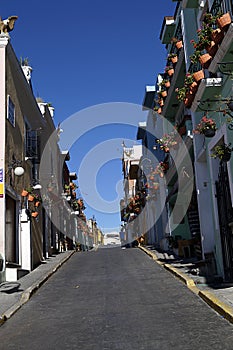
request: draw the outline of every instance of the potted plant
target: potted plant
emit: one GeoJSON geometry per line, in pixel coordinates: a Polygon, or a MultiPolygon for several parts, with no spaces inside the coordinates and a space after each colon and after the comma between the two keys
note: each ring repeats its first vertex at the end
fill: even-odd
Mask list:
{"type": "Polygon", "coordinates": [[[225,13],[223,13],[219,12],[216,16],[216,22],[219,28],[223,30],[227,30],[229,26],[231,23],[231,16],[229,12],[225,13]]]}
{"type": "Polygon", "coordinates": [[[178,141],[177,140],[177,133],[173,131],[174,132],[164,134],[161,139],[158,139],[157,142],[158,143],[162,146],[159,147],[166,152],[168,152],[177,145],[178,141]]]}
{"type": "Polygon", "coordinates": [[[205,78],[204,72],[202,68],[201,70],[194,72],[193,75],[194,80],[198,83],[199,82],[203,79],[205,78]]]}
{"type": "Polygon", "coordinates": [[[23,189],[21,193],[21,196],[24,197],[28,196],[28,191],[25,189],[23,189]]]}
{"type": "Polygon", "coordinates": [[[195,129],[192,131],[195,133],[203,134],[207,137],[213,137],[215,134],[217,128],[216,127],[216,122],[211,118],[206,117],[208,116],[203,116],[202,118],[195,129]]]}
{"type": "Polygon", "coordinates": [[[190,59],[192,63],[196,63],[200,62],[203,68],[208,68],[212,59],[212,56],[208,53],[206,53],[202,50],[195,50],[193,54],[190,57],[190,59]]]}
{"type": "Polygon", "coordinates": [[[166,73],[170,76],[172,76],[174,74],[174,70],[173,66],[166,66],[165,69],[165,73],[166,73]]]}
{"type": "Polygon", "coordinates": [[[40,195],[38,194],[34,194],[35,207],[39,207],[42,201],[42,199],[40,195]]]}
{"type": "Polygon", "coordinates": [[[170,83],[169,79],[163,79],[161,83],[159,84],[162,88],[163,87],[169,88],[170,87],[170,83]]]}
{"type": "Polygon", "coordinates": [[[155,174],[157,174],[162,178],[164,177],[164,173],[168,170],[168,163],[162,162],[161,162],[156,166],[155,170],[155,174]]]}
{"type": "Polygon", "coordinates": [[[176,87],[175,91],[177,94],[177,99],[180,101],[184,101],[185,97],[186,97],[187,89],[184,85],[183,87],[177,88],[176,87]]]}
{"type": "Polygon", "coordinates": [[[174,64],[177,63],[178,59],[178,57],[176,53],[171,53],[167,55],[169,56],[166,58],[174,64]]]}
{"type": "Polygon", "coordinates": [[[182,39],[179,39],[175,37],[173,37],[171,41],[171,42],[175,43],[175,45],[177,49],[181,49],[183,46],[183,44],[182,39]]]}
{"type": "Polygon", "coordinates": [[[152,109],[159,114],[163,113],[162,112],[162,108],[160,106],[156,106],[152,109]]]}
{"type": "Polygon", "coordinates": [[[224,143],[225,144],[217,145],[215,146],[212,153],[211,152],[211,157],[216,159],[217,158],[224,162],[228,162],[229,161],[231,157],[231,153],[233,149],[230,142],[228,145],[224,143]]]}

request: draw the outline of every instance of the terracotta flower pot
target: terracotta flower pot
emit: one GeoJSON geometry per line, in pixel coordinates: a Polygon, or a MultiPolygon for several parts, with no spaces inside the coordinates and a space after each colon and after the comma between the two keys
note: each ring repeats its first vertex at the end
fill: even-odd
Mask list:
{"type": "Polygon", "coordinates": [[[31,216],[35,218],[40,214],[37,212],[32,212],[31,215],[31,216]]]}
{"type": "Polygon", "coordinates": [[[162,91],[161,94],[162,97],[167,97],[167,91],[162,91]]]}
{"type": "Polygon", "coordinates": [[[171,84],[170,85],[170,81],[168,81],[163,85],[167,88],[169,88],[171,84]]]}
{"type": "Polygon", "coordinates": [[[196,81],[194,82],[190,85],[190,94],[195,94],[198,88],[198,84],[196,81]]]}
{"type": "Polygon", "coordinates": [[[21,192],[21,196],[26,197],[28,195],[28,191],[24,190],[21,192]]]}
{"type": "Polygon", "coordinates": [[[226,30],[231,23],[231,17],[229,12],[228,12],[224,14],[219,18],[218,17],[216,21],[218,26],[221,29],[226,30]]]}
{"type": "Polygon", "coordinates": [[[178,56],[175,56],[171,58],[171,60],[173,64],[177,63],[178,59],[178,56]]]}
{"type": "Polygon", "coordinates": [[[207,52],[211,55],[210,56],[214,57],[218,49],[218,45],[213,41],[211,41],[210,45],[206,47],[207,52]]]}
{"type": "Polygon", "coordinates": [[[186,126],[185,125],[181,127],[180,127],[178,131],[178,132],[180,136],[186,135],[186,126]]]}
{"type": "Polygon", "coordinates": [[[28,194],[28,201],[32,201],[31,202],[34,200],[34,196],[30,194],[28,194]]]}
{"type": "Polygon", "coordinates": [[[164,106],[164,102],[161,98],[161,100],[159,100],[159,103],[160,107],[164,106]]]}
{"type": "Polygon", "coordinates": [[[193,101],[195,96],[194,94],[187,94],[185,100],[184,98],[184,103],[187,108],[191,107],[193,101]]]}
{"type": "Polygon", "coordinates": [[[211,56],[209,53],[205,53],[207,54],[204,54],[199,57],[199,61],[201,64],[203,68],[208,68],[211,62],[212,57],[211,56]]]}
{"type": "Polygon", "coordinates": [[[218,28],[214,30],[213,31],[211,35],[212,40],[217,44],[220,44],[222,41],[224,37],[224,31],[219,28],[218,28]]]}
{"type": "Polygon", "coordinates": [[[198,82],[202,80],[203,78],[204,80],[205,75],[204,77],[204,72],[205,71],[202,70],[198,71],[194,73],[193,72],[193,77],[197,83],[198,82]]]}
{"type": "Polygon", "coordinates": [[[35,203],[35,207],[39,207],[40,205],[40,201],[36,201],[35,203]]]}
{"type": "Polygon", "coordinates": [[[168,70],[167,73],[170,77],[171,76],[174,74],[174,69],[172,68],[168,70]]]}
{"type": "Polygon", "coordinates": [[[161,114],[162,112],[162,108],[160,107],[157,111],[158,114],[161,114]]]}
{"type": "Polygon", "coordinates": [[[180,41],[177,41],[175,45],[177,49],[181,49],[183,47],[183,43],[181,39],[180,41]]]}

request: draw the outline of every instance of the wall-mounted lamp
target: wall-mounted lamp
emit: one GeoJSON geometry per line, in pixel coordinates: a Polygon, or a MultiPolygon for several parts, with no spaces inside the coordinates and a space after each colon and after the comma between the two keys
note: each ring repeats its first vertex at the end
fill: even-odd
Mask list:
{"type": "Polygon", "coordinates": [[[12,160],[12,161],[8,166],[8,167],[10,170],[14,170],[13,171],[16,176],[21,176],[23,175],[25,170],[24,169],[21,165],[22,161],[12,160]]]}

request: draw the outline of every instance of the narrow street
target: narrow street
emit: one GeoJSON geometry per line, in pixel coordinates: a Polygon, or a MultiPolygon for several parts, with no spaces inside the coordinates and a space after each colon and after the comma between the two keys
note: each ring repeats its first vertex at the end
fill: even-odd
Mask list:
{"type": "Polygon", "coordinates": [[[156,263],[139,249],[100,248],[96,251],[84,252],[74,254],[35,294],[13,317],[0,327],[0,350],[58,349],[103,350],[133,350],[161,350],[180,349],[185,350],[232,349],[233,337],[233,326],[217,314],[198,297],[172,275],[156,263]]]}

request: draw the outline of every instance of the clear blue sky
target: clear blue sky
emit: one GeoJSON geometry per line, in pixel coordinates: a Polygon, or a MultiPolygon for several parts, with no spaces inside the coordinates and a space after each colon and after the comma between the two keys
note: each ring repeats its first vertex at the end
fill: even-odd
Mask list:
{"type": "MultiPolygon", "coordinates": [[[[31,1],[8,0],[1,4],[0,16],[4,19],[11,15],[15,15],[19,17],[11,34],[11,43],[18,57],[28,58],[30,64],[33,68],[32,82],[35,96],[40,96],[47,102],[51,102],[55,109],[55,125],[63,121],[73,114],[91,106],[111,102],[126,102],[141,105],[144,95],[145,85],[153,84],[157,74],[163,70],[166,64],[164,47],[159,40],[159,34],[164,16],[173,15],[176,3],[171,0],[145,0],[141,1],[125,0],[112,1],[106,0],[99,1],[93,0],[86,1],[74,0],[63,2],[39,0],[35,3],[31,1]]],[[[70,150],[71,158],[69,165],[71,171],[79,172],[79,166],[84,156],[96,145],[111,138],[128,139],[134,140],[136,136],[136,128],[129,126],[120,125],[114,127],[105,125],[90,131],[79,139],[70,150]]],[[[121,164],[121,148],[119,142],[119,159],[112,159],[99,169],[97,176],[97,188],[102,197],[107,200],[113,200],[116,196],[116,183],[122,179],[121,164]]],[[[107,229],[113,229],[120,226],[120,220],[119,213],[107,214],[96,211],[88,205],[86,211],[87,217],[95,216],[100,227],[107,229]]],[[[144,121],[147,115],[144,111],[144,121]]]]}

